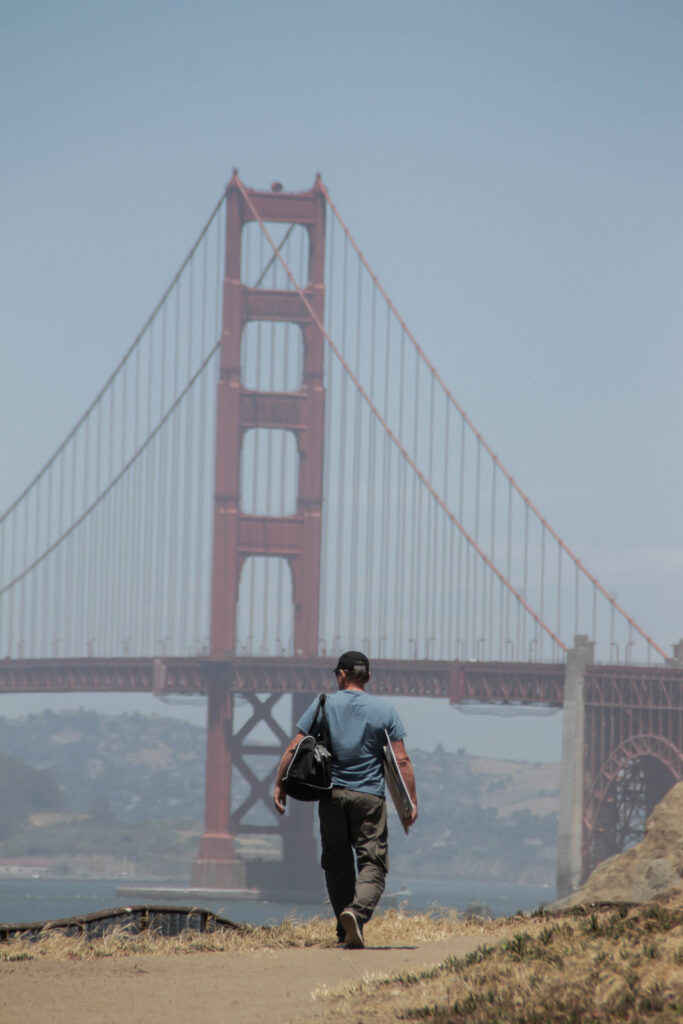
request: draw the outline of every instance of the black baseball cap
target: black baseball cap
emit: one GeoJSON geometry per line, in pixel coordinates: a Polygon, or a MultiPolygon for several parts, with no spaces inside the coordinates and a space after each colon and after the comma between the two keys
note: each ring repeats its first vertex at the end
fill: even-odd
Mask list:
{"type": "Polygon", "coordinates": [[[365,672],[369,673],[370,665],[367,656],[361,652],[357,651],[348,651],[340,655],[338,662],[333,671],[335,673],[339,670],[352,671],[363,668],[365,672]]]}

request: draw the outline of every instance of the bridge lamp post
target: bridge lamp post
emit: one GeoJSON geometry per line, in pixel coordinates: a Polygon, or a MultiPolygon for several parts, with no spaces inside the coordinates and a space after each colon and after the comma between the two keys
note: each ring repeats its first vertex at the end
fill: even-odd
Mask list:
{"type": "Polygon", "coordinates": [[[505,643],[506,654],[507,656],[508,646],[511,650],[511,655],[509,659],[510,661],[514,661],[514,641],[508,638],[505,643]]]}

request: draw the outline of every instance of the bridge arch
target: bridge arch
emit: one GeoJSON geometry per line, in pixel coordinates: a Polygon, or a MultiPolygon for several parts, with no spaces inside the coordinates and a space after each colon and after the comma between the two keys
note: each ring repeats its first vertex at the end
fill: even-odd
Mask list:
{"type": "Polygon", "coordinates": [[[632,846],[642,838],[646,819],[657,804],[675,783],[683,779],[683,754],[674,743],[664,737],[642,733],[624,739],[610,754],[602,765],[584,798],[583,851],[584,879],[603,860],[632,846]]]}

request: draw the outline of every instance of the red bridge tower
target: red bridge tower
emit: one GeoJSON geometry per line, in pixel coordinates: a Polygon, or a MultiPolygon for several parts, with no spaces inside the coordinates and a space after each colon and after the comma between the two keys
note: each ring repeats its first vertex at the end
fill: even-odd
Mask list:
{"type": "MultiPolygon", "coordinates": [[[[246,884],[245,864],[235,856],[234,833],[248,809],[259,799],[266,799],[272,779],[259,781],[245,766],[244,756],[255,749],[246,742],[252,727],[265,719],[279,742],[273,749],[258,747],[261,753],[274,753],[286,737],[269,712],[277,696],[264,703],[254,694],[247,695],[253,712],[250,721],[236,732],[233,726],[233,691],[230,661],[235,656],[237,604],[242,567],[249,556],[285,558],[291,570],[294,608],[294,657],[317,657],[319,604],[324,421],[324,338],[297,290],[270,290],[246,285],[241,279],[243,226],[253,220],[303,225],[309,240],[308,280],[303,293],[322,324],[324,314],[325,197],[318,181],[310,191],[298,193],[246,190],[235,173],[227,188],[226,254],[217,410],[211,623],[211,658],[216,665],[207,682],[208,706],[205,824],[198,856],[193,865],[192,884],[199,887],[238,888],[246,884]],[[241,508],[240,467],[245,432],[256,427],[291,431],[296,437],[299,460],[297,513],[287,516],[264,516],[245,513],[241,508]],[[303,374],[298,390],[289,392],[253,391],[242,385],[242,333],[249,321],[284,321],[300,326],[303,343],[303,374]],[[231,808],[232,765],[240,767],[252,785],[251,795],[239,808],[231,808]]],[[[310,807],[291,807],[282,828],[284,861],[299,865],[303,881],[310,882],[314,845],[310,838],[312,817],[310,807]]],[[[293,715],[296,720],[311,697],[308,693],[293,696],[293,715]]],[[[242,826],[239,831],[274,831],[274,826],[242,826]]],[[[288,885],[298,887],[289,870],[288,885]]]]}

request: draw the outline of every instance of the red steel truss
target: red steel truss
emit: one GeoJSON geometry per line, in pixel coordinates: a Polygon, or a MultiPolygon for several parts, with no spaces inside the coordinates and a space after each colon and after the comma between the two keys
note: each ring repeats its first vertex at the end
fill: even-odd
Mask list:
{"type": "Polygon", "coordinates": [[[659,801],[673,784],[683,779],[683,670],[676,668],[643,668],[619,666],[590,666],[586,672],[585,689],[585,756],[583,806],[583,866],[584,876],[605,858],[626,848],[641,837],[645,820],[659,801]]]}
{"type": "MultiPolygon", "coordinates": [[[[228,659],[196,658],[122,659],[36,659],[0,661],[0,692],[149,692],[158,695],[207,695],[211,684],[215,683],[239,694],[303,694],[309,699],[323,689],[332,690],[331,658],[288,659],[237,657],[228,659]]],[[[459,662],[377,659],[372,662],[372,691],[378,695],[448,699],[451,704],[470,703],[532,704],[562,707],[565,667],[561,664],[505,662],[459,662]]]]}

